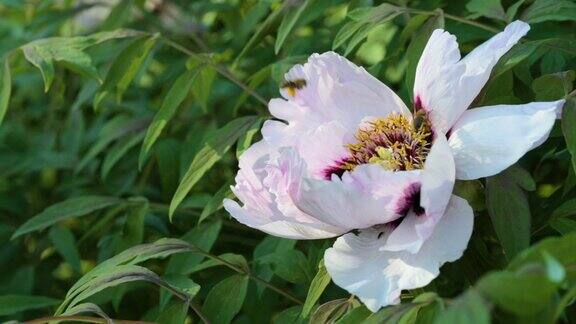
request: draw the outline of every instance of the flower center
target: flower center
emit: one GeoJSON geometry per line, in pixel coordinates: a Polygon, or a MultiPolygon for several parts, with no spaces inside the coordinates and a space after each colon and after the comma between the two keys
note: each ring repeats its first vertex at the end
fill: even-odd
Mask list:
{"type": "Polygon", "coordinates": [[[380,118],[370,122],[367,127],[359,129],[355,136],[356,141],[345,146],[351,155],[339,162],[338,166],[330,168],[327,172],[327,179],[334,173],[340,175],[345,171],[351,171],[358,165],[370,163],[381,165],[385,170],[398,171],[422,169],[431,147],[432,137],[432,130],[427,117],[422,110],[414,114],[413,120],[409,121],[405,116],[394,113],[384,118],[380,118]]]}

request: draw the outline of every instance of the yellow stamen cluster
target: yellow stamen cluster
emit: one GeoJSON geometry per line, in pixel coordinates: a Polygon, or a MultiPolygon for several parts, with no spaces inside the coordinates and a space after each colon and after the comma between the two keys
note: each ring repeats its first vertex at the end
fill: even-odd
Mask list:
{"type": "Polygon", "coordinates": [[[377,164],[381,165],[384,169],[394,171],[422,169],[426,158],[431,146],[432,134],[430,126],[425,116],[421,116],[418,112],[412,121],[408,120],[405,116],[398,114],[392,114],[385,118],[377,119],[371,122],[368,127],[358,130],[356,134],[356,142],[346,146],[351,155],[341,163],[340,168],[344,170],[353,170],[357,165],[369,163],[377,164]]]}

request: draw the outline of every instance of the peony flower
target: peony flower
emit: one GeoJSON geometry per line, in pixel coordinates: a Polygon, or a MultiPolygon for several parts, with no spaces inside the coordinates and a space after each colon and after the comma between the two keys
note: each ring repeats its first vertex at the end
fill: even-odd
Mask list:
{"type": "Polygon", "coordinates": [[[233,191],[243,205],[227,198],[223,206],[239,222],[273,235],[293,239],[320,239],[340,236],[324,256],[325,265],[335,284],[355,295],[373,312],[384,306],[399,303],[401,291],[425,286],[435,278],[444,263],[457,260],[466,248],[472,232],[473,212],[467,201],[451,194],[455,179],[474,179],[494,175],[507,168],[547,138],[563,101],[479,107],[467,110],[488,79],[495,64],[530,28],[525,22],[517,21],[461,59],[455,36],[441,30],[433,31],[416,70],[413,114],[392,90],[365,71],[334,52],[312,55],[306,64],[294,66],[285,76],[286,82],[280,91],[284,99],[272,99],[269,103],[269,111],[277,120],[268,120],[262,127],[263,139],[250,147],[239,159],[239,169],[233,191]]]}

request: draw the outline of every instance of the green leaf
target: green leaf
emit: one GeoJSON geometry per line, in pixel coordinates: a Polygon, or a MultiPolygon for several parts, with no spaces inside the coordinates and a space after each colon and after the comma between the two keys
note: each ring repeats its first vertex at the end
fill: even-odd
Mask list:
{"type": "Polygon", "coordinates": [[[541,101],[551,101],[560,99],[566,96],[572,89],[573,82],[576,78],[576,73],[573,71],[566,71],[542,76],[536,79],[532,83],[532,88],[536,96],[536,100],[541,101]]]}
{"type": "Polygon", "coordinates": [[[0,65],[0,126],[6,114],[10,100],[11,94],[12,83],[9,59],[6,55],[3,61],[0,65]]]}
{"type": "Polygon", "coordinates": [[[116,92],[117,101],[120,101],[121,97],[141,68],[145,60],[158,40],[159,36],[158,34],[148,37],[140,37],[127,46],[118,56],[110,68],[102,85],[99,92],[95,95],[93,105],[96,111],[102,102],[112,91],[116,92]]]}
{"type": "Polygon", "coordinates": [[[169,214],[171,220],[176,209],[193,187],[201,178],[230,148],[234,142],[254,124],[259,119],[253,116],[248,116],[233,120],[213,134],[206,144],[194,158],[178,187],[170,203],[169,214]]]}
{"type": "MultiPolygon", "coordinates": [[[[198,284],[191,279],[185,275],[179,274],[168,274],[162,277],[164,280],[172,286],[177,288],[181,291],[187,294],[190,299],[197,295],[201,288],[198,284]]],[[[160,292],[160,297],[159,306],[162,310],[166,306],[173,295],[168,291],[163,288],[160,292]]]]}
{"type": "Polygon", "coordinates": [[[470,289],[461,296],[455,299],[453,303],[451,303],[449,307],[437,317],[435,323],[438,324],[458,324],[463,323],[486,324],[491,323],[490,316],[490,312],[486,302],[478,292],[474,289],[470,289]]]}
{"type": "Polygon", "coordinates": [[[91,296],[105,289],[117,286],[126,283],[136,281],[147,281],[162,286],[170,286],[155,273],[143,267],[134,265],[121,265],[114,267],[108,268],[107,271],[103,272],[87,281],[72,294],[66,296],[66,299],[63,304],[67,304],[69,308],[77,305],[91,296]]]}
{"type": "Polygon", "coordinates": [[[223,207],[223,200],[226,198],[232,198],[232,192],[230,187],[233,183],[233,180],[230,180],[221,187],[208,202],[203,209],[201,215],[199,216],[198,223],[199,224],[208,217],[223,207]]]}
{"type": "Polygon", "coordinates": [[[457,180],[454,186],[454,190],[453,194],[459,197],[466,199],[472,208],[476,211],[482,211],[486,209],[485,200],[484,187],[481,181],[477,180],[465,181],[457,180]]]}
{"type": "Polygon", "coordinates": [[[17,229],[11,238],[14,239],[24,234],[44,229],[63,220],[75,217],[83,216],[104,208],[106,208],[118,204],[123,200],[113,197],[97,196],[83,196],[69,199],[46,208],[45,210],[31,218],[17,229]]]}
{"type": "Polygon", "coordinates": [[[305,0],[304,2],[295,6],[295,8],[289,8],[287,13],[285,14],[279,27],[277,33],[274,51],[277,55],[288,36],[296,25],[302,14],[306,9],[312,0],[305,0]]]}
{"type": "Polygon", "coordinates": [[[305,255],[300,250],[290,249],[292,250],[278,251],[260,260],[269,262],[273,265],[274,271],[277,275],[283,279],[293,283],[308,283],[312,278],[311,269],[305,255]]]}
{"type": "Polygon", "coordinates": [[[300,316],[302,310],[302,306],[298,305],[299,306],[294,306],[284,310],[278,314],[273,318],[273,324],[305,324],[309,322],[302,318],[300,316]]]}
{"type": "Polygon", "coordinates": [[[88,36],[68,37],[54,37],[37,40],[24,45],[21,48],[26,59],[40,70],[45,84],[45,91],[49,90],[54,78],[54,62],[59,62],[71,69],[84,75],[100,80],[100,77],[96,68],[93,64],[92,59],[84,50],[92,46],[114,39],[138,36],[141,33],[127,30],[116,30],[114,31],[97,33],[88,36]]]}
{"type": "Polygon", "coordinates": [[[545,264],[545,255],[547,254],[551,256],[564,266],[567,271],[566,276],[571,280],[576,279],[576,272],[572,265],[576,263],[576,255],[574,251],[576,248],[576,233],[570,233],[560,237],[553,237],[545,239],[535,244],[518,255],[511,261],[507,268],[510,271],[519,271],[527,265],[536,264],[545,264]]]}
{"type": "Polygon", "coordinates": [[[134,265],[153,258],[163,258],[172,254],[192,251],[194,248],[189,244],[181,240],[173,239],[161,239],[153,243],[138,245],[127,250],[101,263],[83,276],[72,286],[66,295],[66,298],[56,312],[56,315],[61,314],[75,305],[84,299],[106,288],[115,286],[122,283],[138,280],[143,280],[152,282],[163,287],[171,288],[168,284],[157,276],[156,274],[142,267],[135,267],[134,265]]]}
{"type": "Polygon", "coordinates": [[[253,32],[252,36],[245,45],[240,52],[234,61],[232,66],[237,66],[242,58],[260,41],[264,38],[264,37],[269,31],[280,15],[286,8],[291,2],[283,2],[281,6],[275,10],[272,11],[260,25],[255,32],[253,32]]]}
{"type": "Polygon", "coordinates": [[[360,29],[359,28],[353,36],[348,43],[344,52],[344,56],[348,56],[359,44],[367,38],[370,33],[377,25],[376,23],[372,23],[368,24],[364,24],[360,29]]]}
{"type": "Polygon", "coordinates": [[[81,266],[79,253],[76,245],[76,241],[72,232],[68,228],[60,226],[53,226],[49,232],[49,237],[51,241],[55,248],[58,252],[70,265],[77,273],[81,273],[81,266]]]}
{"type": "Polygon", "coordinates": [[[98,315],[104,319],[109,320],[107,321],[112,321],[108,315],[97,305],[92,303],[83,303],[70,308],[67,311],[61,315],[64,316],[72,316],[77,315],[83,313],[92,313],[98,315]]]}
{"type": "Polygon", "coordinates": [[[478,282],[477,286],[480,292],[492,301],[505,310],[520,316],[527,316],[536,314],[546,306],[555,293],[557,287],[553,282],[549,281],[546,275],[535,273],[527,273],[502,271],[491,273],[485,276],[478,282]]]}
{"type": "Polygon", "coordinates": [[[302,311],[302,317],[307,318],[310,312],[315,304],[318,300],[325,289],[328,285],[330,283],[331,279],[324,265],[324,261],[321,260],[318,267],[318,271],[315,276],[310,285],[304,305],[302,311]]]}
{"type": "Polygon", "coordinates": [[[506,13],[510,21],[514,19],[517,13],[519,8],[526,0],[518,0],[507,9],[506,13]]]}
{"type": "Polygon", "coordinates": [[[510,49],[507,53],[503,55],[501,59],[499,60],[492,73],[492,78],[495,79],[504,73],[508,71],[516,66],[520,63],[532,56],[542,43],[541,41],[528,41],[516,45],[510,49]]]}
{"type": "Polygon", "coordinates": [[[122,250],[143,242],[144,235],[145,217],[149,209],[149,203],[147,199],[143,197],[136,197],[128,200],[131,205],[128,210],[120,239],[120,250],[122,250]]]}
{"type": "Polygon", "coordinates": [[[179,324],[186,323],[186,319],[189,308],[187,304],[180,301],[174,301],[166,308],[156,317],[155,323],[170,324],[179,324]]]}
{"type": "Polygon", "coordinates": [[[566,60],[563,54],[557,51],[550,51],[543,55],[540,66],[542,74],[548,74],[560,72],[564,70],[566,66],[566,60]]]}
{"type": "Polygon", "coordinates": [[[342,317],[349,309],[352,306],[348,298],[341,298],[343,299],[338,299],[327,302],[319,306],[312,315],[310,319],[309,323],[331,323],[336,321],[342,317]]]}
{"type": "Polygon", "coordinates": [[[369,316],[373,314],[372,312],[365,307],[361,306],[362,307],[357,307],[353,309],[347,313],[340,319],[335,323],[337,324],[350,324],[363,323],[369,316]]]}
{"type": "Polygon", "coordinates": [[[13,315],[17,313],[33,309],[37,309],[55,305],[59,303],[59,300],[47,297],[40,296],[18,295],[4,295],[0,297],[0,316],[4,316],[13,315]]]}
{"type": "Polygon", "coordinates": [[[560,233],[564,235],[576,231],[576,220],[574,220],[566,218],[552,218],[550,221],[550,226],[560,233]]]}
{"type": "Polygon", "coordinates": [[[129,136],[119,141],[113,146],[109,150],[104,159],[101,169],[101,178],[106,179],[108,175],[111,170],[130,150],[143,140],[145,133],[141,132],[131,136],[129,136]]]}
{"type": "Polygon", "coordinates": [[[467,10],[474,14],[474,17],[484,16],[485,17],[497,19],[497,20],[508,21],[508,17],[504,11],[500,0],[470,0],[466,5],[467,10]]]}
{"type": "Polygon", "coordinates": [[[411,41],[406,51],[406,57],[408,61],[408,65],[406,69],[406,86],[411,92],[414,87],[415,73],[418,63],[430,36],[435,29],[444,28],[444,16],[442,11],[438,9],[437,15],[431,17],[414,33],[411,41]]]}
{"type": "Polygon", "coordinates": [[[203,311],[210,321],[217,323],[227,324],[231,322],[234,317],[240,310],[244,302],[246,295],[248,286],[249,278],[243,275],[233,275],[215,285],[210,291],[203,306],[203,311]]]}
{"type": "Polygon", "coordinates": [[[559,206],[553,211],[552,216],[554,218],[558,218],[567,217],[572,215],[576,215],[576,197],[575,199],[571,199],[563,203],[559,206]]]}
{"type": "Polygon", "coordinates": [[[576,21],[576,3],[569,0],[535,0],[529,7],[525,9],[521,16],[521,20],[531,24],[548,21],[565,21],[569,20],[576,21]]]}
{"type": "Polygon", "coordinates": [[[363,23],[359,23],[355,21],[351,21],[347,23],[338,31],[338,32],[335,37],[332,46],[332,50],[336,49],[340,47],[349,39],[361,28],[362,28],[364,24],[363,23]]]}
{"type": "Polygon", "coordinates": [[[110,30],[122,27],[127,22],[131,15],[133,8],[133,0],[125,0],[120,2],[113,7],[105,21],[101,24],[100,29],[103,30],[110,30]]]}
{"type": "MultiPolygon", "coordinates": [[[[242,255],[231,253],[227,253],[217,256],[222,260],[233,265],[237,268],[247,273],[250,272],[248,264],[246,260],[242,255]]],[[[194,267],[191,271],[192,273],[200,271],[217,266],[227,265],[225,263],[216,259],[210,259],[194,267]]]]}
{"type": "MultiPolygon", "coordinates": [[[[195,228],[192,229],[182,237],[182,240],[190,243],[206,251],[210,250],[218,237],[222,225],[220,221],[214,222],[205,222],[195,228]]],[[[196,253],[182,253],[184,254],[174,256],[170,259],[165,271],[167,273],[171,273],[190,274],[194,269],[204,258],[204,256],[196,253]]]]}
{"type": "Polygon", "coordinates": [[[529,246],[530,241],[531,217],[529,206],[525,194],[519,186],[514,178],[508,173],[504,172],[498,175],[490,177],[486,179],[486,202],[489,215],[499,240],[504,250],[506,257],[510,260],[521,251],[529,246]]]}
{"type": "Polygon", "coordinates": [[[236,157],[239,158],[242,154],[245,151],[249,148],[255,135],[259,132],[261,127],[262,119],[259,119],[258,121],[253,124],[252,125],[244,134],[242,134],[238,140],[236,150],[236,157]]]}
{"type": "Polygon", "coordinates": [[[356,25],[346,25],[341,29],[334,42],[334,47],[344,42],[346,39],[351,38],[346,48],[344,56],[346,56],[354,50],[361,42],[365,40],[368,35],[376,27],[392,20],[404,12],[405,8],[398,7],[388,3],[384,3],[376,7],[370,8],[359,8],[352,11],[347,15],[353,20],[354,20],[356,25]],[[350,32],[344,31],[343,29],[349,27],[352,31],[350,32]]]}
{"type": "Polygon", "coordinates": [[[78,163],[74,171],[76,175],[81,171],[91,162],[95,159],[98,154],[105,150],[108,145],[114,141],[135,131],[141,130],[150,120],[146,118],[134,118],[132,119],[125,115],[118,115],[107,122],[100,130],[97,141],[93,144],[85,155],[78,163]]]}
{"type": "Polygon", "coordinates": [[[213,83],[217,74],[215,69],[207,64],[199,68],[198,76],[193,83],[192,90],[196,98],[202,107],[204,112],[208,112],[208,102],[212,88],[213,83]]]}
{"type": "Polygon", "coordinates": [[[576,171],[576,98],[569,98],[566,102],[563,108],[561,122],[563,135],[569,152],[571,156],[573,170],[576,171]]]}

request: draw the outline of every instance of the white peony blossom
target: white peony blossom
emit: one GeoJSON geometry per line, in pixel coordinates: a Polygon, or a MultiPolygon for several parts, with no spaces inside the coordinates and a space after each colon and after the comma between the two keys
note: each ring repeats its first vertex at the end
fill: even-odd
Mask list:
{"type": "Polygon", "coordinates": [[[442,264],[460,258],[472,234],[473,211],[465,200],[452,195],[454,179],[474,179],[494,175],[507,168],[546,139],[564,102],[537,102],[519,105],[500,105],[467,109],[486,83],[495,64],[530,29],[526,23],[517,20],[462,59],[454,36],[442,30],[434,31],[424,50],[416,71],[413,114],[393,91],[361,68],[332,52],[312,55],[306,64],[294,66],[285,76],[287,83],[280,89],[284,99],[272,99],[269,104],[270,113],[279,120],[268,120],[262,128],[263,140],[251,146],[240,158],[236,184],[232,189],[243,205],[228,199],[224,202],[225,209],[241,223],[273,235],[295,239],[319,239],[341,236],[325,254],[325,265],[335,283],[361,299],[371,311],[400,302],[401,291],[425,286],[436,277],[442,264]]]}

